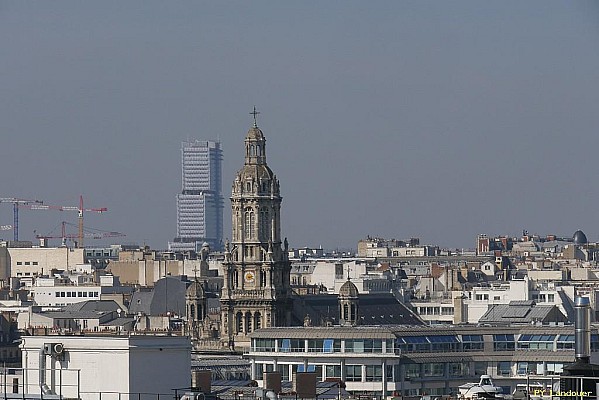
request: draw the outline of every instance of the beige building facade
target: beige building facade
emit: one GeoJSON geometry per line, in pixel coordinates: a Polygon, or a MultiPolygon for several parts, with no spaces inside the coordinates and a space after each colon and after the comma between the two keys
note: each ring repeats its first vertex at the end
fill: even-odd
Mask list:
{"type": "Polygon", "coordinates": [[[76,269],[76,266],[84,263],[84,249],[63,247],[54,248],[38,247],[30,248],[7,248],[10,259],[10,276],[15,277],[32,277],[50,273],[51,269],[65,270],[70,271],[76,269]]]}

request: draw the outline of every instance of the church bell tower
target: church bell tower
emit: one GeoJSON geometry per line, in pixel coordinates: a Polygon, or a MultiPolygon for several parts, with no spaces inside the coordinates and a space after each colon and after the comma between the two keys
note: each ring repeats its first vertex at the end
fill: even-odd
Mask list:
{"type": "Polygon", "coordinates": [[[249,130],[245,139],[245,161],[243,167],[238,171],[232,187],[231,203],[232,211],[232,243],[227,242],[225,248],[225,259],[223,263],[224,281],[221,296],[221,336],[229,339],[229,345],[249,341],[248,334],[261,327],[289,326],[291,321],[290,284],[290,265],[287,252],[288,248],[286,239],[282,244],[280,230],[280,210],[282,198],[280,194],[278,180],[266,163],[266,141],[262,132],[257,125],[256,117],[258,113],[254,107],[254,124],[249,130]]]}

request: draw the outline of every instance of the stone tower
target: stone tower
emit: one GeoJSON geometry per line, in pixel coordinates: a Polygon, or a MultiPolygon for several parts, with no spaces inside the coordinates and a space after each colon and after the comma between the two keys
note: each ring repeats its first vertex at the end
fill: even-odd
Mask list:
{"type": "Polygon", "coordinates": [[[200,335],[199,331],[206,316],[206,297],[204,289],[201,283],[196,278],[189,286],[186,291],[185,299],[186,303],[186,315],[187,331],[192,338],[198,338],[200,335]]]}
{"type": "Polygon", "coordinates": [[[339,318],[340,325],[350,325],[354,326],[358,324],[359,320],[359,316],[358,312],[359,308],[359,293],[357,287],[351,281],[348,275],[348,280],[340,287],[338,298],[339,304],[340,320],[339,318]]]}
{"type": "Polygon", "coordinates": [[[245,141],[245,165],[239,170],[233,183],[231,200],[232,214],[232,241],[226,243],[223,267],[224,281],[221,296],[221,336],[229,339],[229,346],[249,341],[248,334],[262,327],[289,326],[291,321],[290,282],[290,264],[287,253],[287,240],[283,247],[280,232],[280,209],[282,199],[280,195],[278,180],[266,163],[266,141],[256,122],[256,113],[254,108],[254,126],[249,129],[245,141]]]}

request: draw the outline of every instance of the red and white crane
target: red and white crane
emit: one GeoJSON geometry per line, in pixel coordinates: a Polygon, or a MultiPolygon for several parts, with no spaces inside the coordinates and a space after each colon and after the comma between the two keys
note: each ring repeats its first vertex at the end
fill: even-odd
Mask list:
{"type": "MultiPolygon", "coordinates": [[[[66,232],[66,225],[75,226],[75,225],[62,220],[61,227],[61,235],[40,235],[36,234],[35,237],[38,239],[61,239],[63,246],[66,245],[67,239],[72,240],[79,240],[79,234],[71,234],[66,232]]],[[[106,231],[95,229],[86,228],[82,236],[87,239],[99,239],[117,237],[123,237],[127,235],[119,232],[113,231],[106,231]]]]}
{"type": "Polygon", "coordinates": [[[23,208],[34,210],[46,210],[69,211],[78,211],[78,233],[77,237],[78,239],[77,246],[82,249],[83,245],[84,234],[83,227],[83,216],[84,212],[93,212],[102,213],[107,211],[107,207],[97,208],[84,208],[83,203],[83,196],[80,196],[79,206],[63,206],[57,205],[35,204],[30,204],[18,205],[18,207],[23,208]]]}

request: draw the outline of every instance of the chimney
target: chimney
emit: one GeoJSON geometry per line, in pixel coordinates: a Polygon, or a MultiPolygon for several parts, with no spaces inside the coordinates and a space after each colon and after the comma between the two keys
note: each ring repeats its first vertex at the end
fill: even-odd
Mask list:
{"type": "Polygon", "coordinates": [[[590,301],[588,297],[576,297],[575,302],[575,312],[576,316],[575,325],[575,361],[587,364],[590,363],[590,341],[591,337],[590,332],[590,301]]]}

